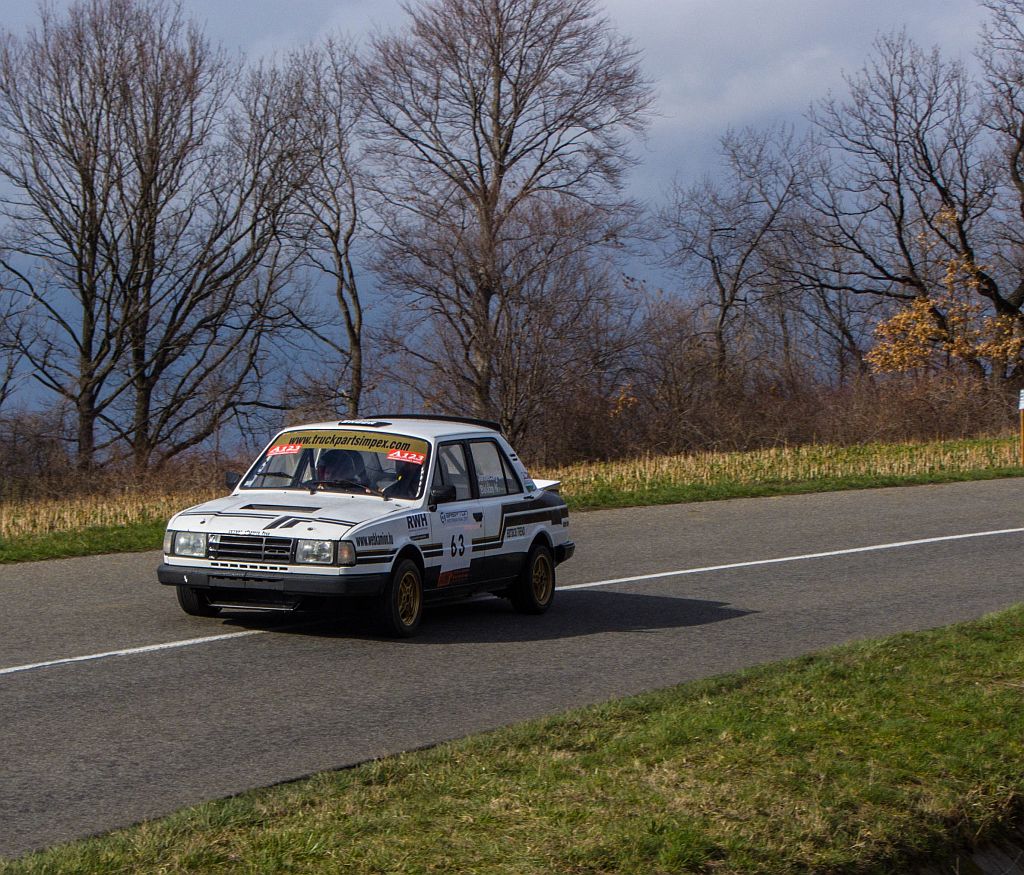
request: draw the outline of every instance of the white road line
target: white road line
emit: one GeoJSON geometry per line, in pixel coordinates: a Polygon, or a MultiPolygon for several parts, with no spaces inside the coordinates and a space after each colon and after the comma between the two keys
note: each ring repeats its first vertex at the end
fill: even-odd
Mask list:
{"type": "Polygon", "coordinates": [[[181,648],[206,643],[255,635],[263,634],[268,630],[248,630],[244,631],[189,639],[93,654],[66,658],[5,668],[0,669],[0,675],[12,674],[61,665],[98,660],[113,657],[134,655],[181,648]]]}
{"type": "Polygon", "coordinates": [[[678,570],[557,587],[559,591],[593,588],[671,577],[809,560],[937,543],[1002,535],[1024,533],[1024,528],[1014,528],[970,533],[872,545],[861,547],[743,562],[678,570]]]}
{"type": "MultiPolygon", "coordinates": [[[[594,588],[672,577],[817,559],[945,542],[1003,535],[1024,533],[1023,528],[1017,528],[987,531],[873,545],[830,551],[670,571],[557,587],[561,591],[594,588]]],[[[182,648],[212,642],[263,634],[270,630],[247,630],[237,632],[124,649],[4,668],[0,668],[0,676],[63,665],[98,660],[113,657],[135,655],[182,648]]]]}

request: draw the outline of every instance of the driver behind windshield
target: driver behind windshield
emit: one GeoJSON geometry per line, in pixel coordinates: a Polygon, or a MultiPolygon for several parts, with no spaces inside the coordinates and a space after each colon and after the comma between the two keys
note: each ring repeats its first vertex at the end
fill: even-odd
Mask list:
{"type": "Polygon", "coordinates": [[[368,486],[364,463],[361,455],[357,450],[327,450],[321,453],[316,466],[317,482],[348,482],[363,486],[368,486]]]}
{"type": "Polygon", "coordinates": [[[395,481],[383,489],[385,496],[395,498],[413,499],[417,495],[422,466],[414,463],[401,461],[396,463],[395,470],[395,481]]]}

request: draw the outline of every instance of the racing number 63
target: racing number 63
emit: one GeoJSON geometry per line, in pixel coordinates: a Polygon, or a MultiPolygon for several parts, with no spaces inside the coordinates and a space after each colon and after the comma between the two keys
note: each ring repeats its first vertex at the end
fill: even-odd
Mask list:
{"type": "Polygon", "coordinates": [[[464,537],[462,533],[456,536],[453,534],[450,545],[450,553],[452,557],[459,556],[463,556],[465,552],[464,537]]]}

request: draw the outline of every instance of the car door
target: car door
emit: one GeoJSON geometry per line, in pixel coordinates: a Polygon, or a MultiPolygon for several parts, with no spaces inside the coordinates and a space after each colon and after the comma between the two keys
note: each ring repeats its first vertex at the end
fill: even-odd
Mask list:
{"type": "Polygon", "coordinates": [[[433,486],[454,486],[456,497],[454,501],[439,504],[433,513],[432,530],[440,534],[442,553],[437,588],[460,588],[472,584],[471,572],[474,540],[479,538],[482,527],[483,516],[476,504],[473,476],[465,444],[460,441],[439,444],[433,486]]]}
{"type": "Polygon", "coordinates": [[[526,528],[522,526],[505,526],[505,519],[508,512],[523,495],[523,488],[511,464],[496,441],[488,438],[469,441],[470,459],[474,474],[479,510],[482,514],[482,530],[474,546],[473,578],[478,581],[506,580],[517,575],[529,546],[526,540],[526,528]]]}

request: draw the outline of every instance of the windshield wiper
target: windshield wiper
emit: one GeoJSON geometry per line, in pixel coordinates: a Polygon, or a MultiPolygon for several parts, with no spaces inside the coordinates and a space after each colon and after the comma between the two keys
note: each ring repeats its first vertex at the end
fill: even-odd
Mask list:
{"type": "Polygon", "coordinates": [[[265,479],[271,477],[282,477],[290,480],[294,478],[294,474],[289,474],[285,472],[266,472],[254,475],[251,482],[247,484],[243,484],[242,488],[253,489],[264,488],[265,479]],[[258,479],[260,482],[260,486],[256,486],[252,484],[258,479]]]}
{"type": "Polygon", "coordinates": [[[331,488],[338,488],[348,491],[356,491],[371,495],[376,495],[384,498],[384,493],[356,481],[341,479],[343,480],[318,480],[308,481],[303,485],[308,485],[311,494],[315,494],[318,488],[326,487],[331,488]]]}

